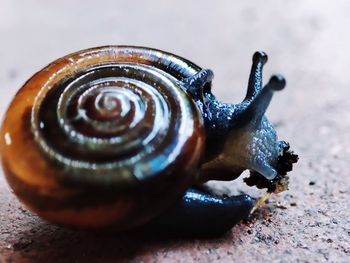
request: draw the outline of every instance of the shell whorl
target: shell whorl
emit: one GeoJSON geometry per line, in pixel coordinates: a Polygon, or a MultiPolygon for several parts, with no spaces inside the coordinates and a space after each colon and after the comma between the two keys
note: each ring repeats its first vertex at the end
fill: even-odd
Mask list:
{"type": "Polygon", "coordinates": [[[0,134],[0,148],[1,160],[5,175],[15,194],[33,211],[46,220],[59,224],[82,228],[96,228],[114,225],[118,229],[126,229],[146,222],[158,215],[173,203],[196,180],[198,170],[204,150],[204,133],[203,120],[195,103],[187,94],[185,84],[182,80],[192,76],[202,69],[182,58],[163,51],[141,47],[123,46],[104,46],[80,51],[66,56],[55,61],[37,73],[24,84],[13,99],[4,117],[0,134]]]}
{"type": "MultiPolygon", "coordinates": [[[[102,51],[81,53],[78,58],[74,54],[63,59],[70,62],[51,75],[43,85],[35,98],[31,113],[31,130],[40,149],[61,171],[60,175],[65,182],[110,185],[116,183],[131,183],[137,180],[143,180],[164,173],[171,173],[171,165],[179,159],[197,127],[203,125],[201,117],[195,105],[187,96],[178,80],[192,74],[197,69],[190,65],[177,71],[175,62],[171,64],[168,57],[155,50],[144,50],[140,48],[106,48],[102,51]],[[163,71],[167,66],[169,71],[163,71]]],[[[183,65],[187,61],[180,61],[183,65]]],[[[197,155],[193,159],[199,159],[197,155]]]]}

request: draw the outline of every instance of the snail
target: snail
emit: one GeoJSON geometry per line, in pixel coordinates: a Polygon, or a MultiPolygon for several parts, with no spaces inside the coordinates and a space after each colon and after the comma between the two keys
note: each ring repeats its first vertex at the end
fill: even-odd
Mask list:
{"type": "Polygon", "coordinates": [[[6,179],[19,199],[32,211],[48,221],[65,226],[87,229],[111,227],[119,231],[126,230],[151,222],[166,228],[198,234],[223,233],[249,214],[254,206],[254,200],[246,194],[228,197],[217,197],[197,187],[210,180],[234,180],[247,168],[252,174],[245,180],[248,185],[266,189],[270,192],[284,191],[288,183],[287,173],[297,160],[297,156],[289,150],[288,142],[278,141],[275,130],[264,115],[274,91],[284,89],[285,81],[281,75],[273,75],[266,86],[262,87],[262,70],[268,56],[262,52],[254,53],[246,98],[240,104],[229,104],[218,101],[210,90],[214,72],[202,68],[183,58],[163,51],[144,47],[122,46],[105,46],[80,51],[56,60],[30,78],[16,94],[6,113],[2,124],[0,147],[2,164],[6,179]]]}

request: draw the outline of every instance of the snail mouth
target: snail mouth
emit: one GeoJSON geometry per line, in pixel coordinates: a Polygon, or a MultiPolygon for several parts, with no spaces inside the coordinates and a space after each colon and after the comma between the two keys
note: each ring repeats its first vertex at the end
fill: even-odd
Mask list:
{"type": "Polygon", "coordinates": [[[267,188],[267,192],[272,193],[279,193],[288,190],[289,179],[288,172],[292,171],[294,163],[297,163],[299,156],[292,151],[290,149],[289,143],[281,141],[281,149],[282,149],[281,153],[278,157],[278,160],[276,165],[276,169],[277,175],[273,179],[269,179],[257,172],[252,170],[250,172],[250,177],[244,178],[244,182],[249,186],[255,186],[260,189],[267,188]]]}

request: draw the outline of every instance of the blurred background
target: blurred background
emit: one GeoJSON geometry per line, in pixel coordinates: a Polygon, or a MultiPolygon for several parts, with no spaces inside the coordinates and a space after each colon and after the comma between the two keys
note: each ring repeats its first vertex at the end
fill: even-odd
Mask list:
{"type": "Polygon", "coordinates": [[[34,73],[52,61],[71,52],[95,46],[114,44],[149,46],[182,56],[203,67],[210,68],[215,72],[213,91],[219,99],[229,102],[239,102],[245,95],[252,55],[257,50],[264,50],[270,56],[263,76],[266,83],[272,73],[281,73],[287,78],[287,88],[281,92],[276,93],[267,114],[276,127],[280,138],[290,141],[293,149],[300,155],[299,163],[291,174],[290,190],[272,199],[267,207],[256,213],[252,219],[239,225],[224,237],[212,240],[160,240],[156,238],[83,233],[62,229],[44,222],[22,208],[0,175],[0,262],[112,262],[120,260],[138,262],[215,262],[243,262],[262,261],[285,262],[348,262],[350,255],[350,215],[348,204],[350,197],[350,182],[348,165],[350,160],[350,115],[348,102],[350,79],[350,2],[345,0],[329,1],[324,0],[252,1],[209,0],[193,1],[186,0],[170,1],[152,0],[146,1],[88,0],[82,1],[0,0],[0,115],[3,115],[11,99],[20,86],[34,73]]]}

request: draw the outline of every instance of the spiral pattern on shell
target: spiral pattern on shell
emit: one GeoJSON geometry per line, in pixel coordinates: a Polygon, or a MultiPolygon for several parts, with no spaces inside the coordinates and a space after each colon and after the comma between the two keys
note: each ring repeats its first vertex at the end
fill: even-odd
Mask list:
{"type": "Polygon", "coordinates": [[[55,61],[37,73],[23,85],[12,101],[5,115],[0,134],[0,145],[1,159],[7,180],[18,197],[29,208],[43,218],[55,223],[82,228],[98,228],[112,225],[119,229],[126,229],[143,223],[160,214],[165,208],[170,206],[195,180],[204,150],[204,135],[203,120],[195,103],[187,94],[184,78],[190,77],[200,71],[199,67],[184,59],[166,52],[147,48],[127,46],[106,46],[81,51],[66,56],[55,61]]]}
{"type": "Polygon", "coordinates": [[[159,174],[169,167],[182,153],[184,146],[192,135],[195,125],[202,125],[196,107],[180,86],[178,79],[153,66],[143,64],[120,61],[109,62],[100,61],[98,63],[79,68],[63,78],[57,78],[44,84],[35,100],[31,113],[31,129],[35,136],[35,140],[49,159],[61,166],[63,179],[81,182],[82,175],[85,183],[94,183],[109,184],[136,177],[139,181],[159,174]]]}

